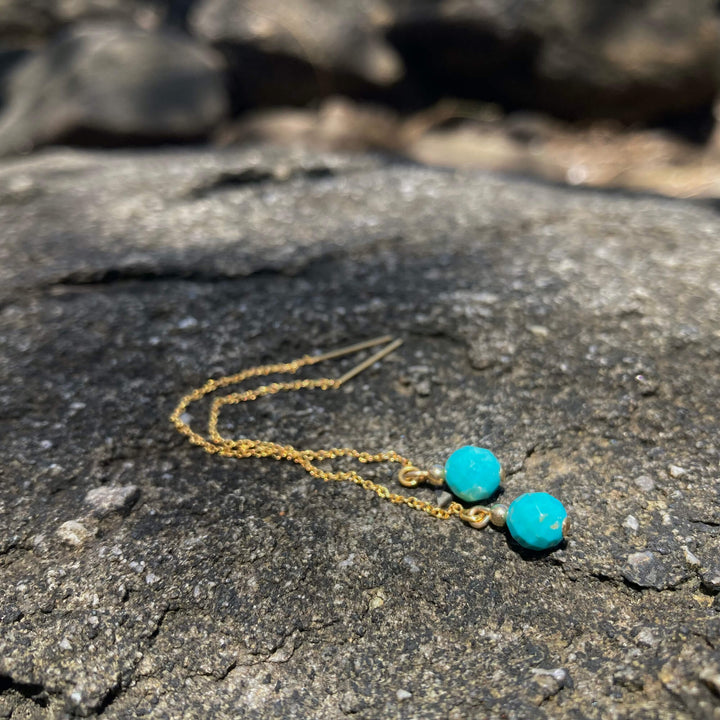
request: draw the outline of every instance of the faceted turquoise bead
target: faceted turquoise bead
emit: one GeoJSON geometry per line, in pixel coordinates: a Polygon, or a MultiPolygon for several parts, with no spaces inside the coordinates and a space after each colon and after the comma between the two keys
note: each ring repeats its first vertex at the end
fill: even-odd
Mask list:
{"type": "Polygon", "coordinates": [[[546,550],[556,546],[563,540],[562,524],[568,514],[561,502],[546,492],[536,492],[521,495],[511,503],[508,509],[506,520],[507,526],[512,536],[521,546],[533,550],[546,550]]]}
{"type": "Polygon", "coordinates": [[[468,502],[476,502],[487,498],[494,494],[499,486],[501,479],[501,465],[493,453],[486,449],[473,446],[466,446],[457,450],[448,458],[445,468],[445,481],[452,492],[458,497],[468,502]]]}

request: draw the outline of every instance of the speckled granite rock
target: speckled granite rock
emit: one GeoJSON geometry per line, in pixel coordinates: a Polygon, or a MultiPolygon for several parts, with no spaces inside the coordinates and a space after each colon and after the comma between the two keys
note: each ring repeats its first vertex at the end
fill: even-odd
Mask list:
{"type": "MultiPolygon", "coordinates": [[[[478,174],[455,173],[341,157],[286,155],[267,150],[221,154],[187,151],[110,154],[54,152],[5,163],[0,170],[0,586],[0,717],[270,717],[707,718],[720,714],[720,627],[715,582],[720,536],[718,455],[720,334],[719,219],[711,206],[562,189],[478,174]],[[383,363],[339,391],[276,398],[223,415],[224,430],[315,447],[348,444],[374,450],[393,448],[429,464],[465,442],[491,447],[507,466],[503,500],[534,489],[561,496],[574,517],[575,534],[564,549],[539,557],[521,552],[502,533],[445,522],[382,501],[354,486],[318,484],[298,469],[273,461],[223,461],[187,445],[166,420],[179,395],[214,375],[387,332],[403,336],[407,343],[383,363]],[[113,511],[97,513],[87,495],[101,486],[136,489],[113,511]]],[[[370,476],[392,484],[385,468],[363,469],[370,476]]]]}

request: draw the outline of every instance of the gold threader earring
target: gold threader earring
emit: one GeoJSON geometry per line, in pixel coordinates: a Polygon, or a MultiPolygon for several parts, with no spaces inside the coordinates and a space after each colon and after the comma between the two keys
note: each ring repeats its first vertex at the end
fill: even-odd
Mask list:
{"type": "Polygon", "coordinates": [[[473,504],[468,507],[454,500],[444,507],[414,497],[395,493],[385,486],[364,478],[354,470],[333,472],[322,469],[317,463],[342,457],[353,458],[361,463],[396,463],[401,466],[397,479],[403,487],[412,488],[424,483],[438,488],[445,486],[455,497],[468,503],[476,503],[494,496],[505,476],[500,463],[489,449],[467,445],[453,452],[444,464],[422,469],[395,451],[372,453],[341,447],[319,450],[301,450],[289,445],[249,438],[233,439],[222,437],[218,429],[219,414],[224,406],[252,401],[262,397],[304,389],[332,390],[339,387],[398,348],[403,340],[385,336],[319,355],[307,355],[291,362],[252,367],[233,375],[207,380],[205,384],[182,397],[170,419],[179,432],[208,453],[237,458],[267,458],[295,462],[314,477],[327,481],[350,481],[394,504],[403,504],[442,520],[457,518],[474,528],[483,528],[491,523],[497,527],[507,526],[511,536],[522,547],[536,551],[546,551],[559,545],[569,535],[569,520],[563,503],[546,492],[531,492],[519,496],[508,506],[497,502],[489,506],[473,504]],[[255,377],[279,374],[293,374],[303,367],[362,351],[379,345],[385,346],[339,378],[299,379],[288,382],[274,382],[251,389],[215,397],[210,407],[207,436],[194,431],[185,420],[185,413],[189,405],[217,391],[255,377]]]}

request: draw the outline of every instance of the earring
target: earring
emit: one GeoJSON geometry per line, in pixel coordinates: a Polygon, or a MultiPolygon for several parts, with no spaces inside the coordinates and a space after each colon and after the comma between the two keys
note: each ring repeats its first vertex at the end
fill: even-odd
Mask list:
{"type": "Polygon", "coordinates": [[[222,437],[218,429],[219,414],[224,406],[252,401],[267,396],[304,389],[335,390],[398,348],[403,341],[385,336],[319,355],[307,355],[292,362],[253,367],[233,375],[207,380],[205,384],[182,397],[169,420],[191,442],[210,454],[238,458],[269,458],[294,462],[314,477],[327,481],[350,481],[395,504],[403,504],[442,520],[457,517],[473,528],[483,528],[490,524],[497,527],[507,526],[511,536],[521,547],[541,552],[556,547],[569,535],[570,525],[566,510],[559,500],[544,492],[532,492],[521,495],[508,506],[500,503],[487,506],[477,504],[467,507],[454,500],[444,507],[421,499],[392,492],[389,488],[365,478],[355,471],[326,471],[316,463],[343,457],[353,458],[363,464],[389,462],[402,465],[397,478],[403,487],[412,488],[424,483],[436,488],[446,487],[456,497],[470,504],[492,498],[505,477],[500,463],[490,450],[469,445],[462,447],[451,454],[444,465],[434,465],[425,471],[394,451],[370,453],[351,448],[338,447],[321,450],[300,450],[288,445],[244,437],[238,440],[222,437]],[[386,346],[338,378],[300,379],[289,382],[275,382],[252,389],[215,397],[210,407],[207,436],[194,431],[184,419],[188,406],[217,391],[251,378],[279,374],[295,374],[300,368],[362,351],[382,344],[386,346]]]}

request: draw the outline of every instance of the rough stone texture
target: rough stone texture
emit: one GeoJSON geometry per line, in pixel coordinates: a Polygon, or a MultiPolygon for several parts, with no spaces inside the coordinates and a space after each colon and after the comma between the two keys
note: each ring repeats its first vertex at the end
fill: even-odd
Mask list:
{"type": "MultiPolygon", "coordinates": [[[[48,718],[68,713],[103,717],[444,718],[708,718],[719,713],[720,633],[716,587],[720,515],[718,463],[720,318],[718,218],[712,206],[550,187],[480,174],[438,171],[377,161],[260,152],[171,151],[117,154],[54,152],[5,163],[0,170],[0,434],[0,716],[48,718]],[[222,431],[315,447],[348,444],[369,450],[396,449],[425,465],[467,442],[492,448],[507,466],[503,502],[531,489],[548,491],[564,500],[574,519],[574,535],[565,548],[541,557],[521,551],[501,531],[477,531],[382,501],[354,485],[317,483],[298,468],[270,460],[221,460],[185,443],[166,420],[180,394],[214,376],[388,332],[407,341],[393,356],[336,392],[296,394],[229,409],[221,418],[222,431]],[[88,519],[83,499],[96,487],[132,485],[141,493],[127,513],[88,519]],[[57,537],[69,521],[84,526],[88,534],[75,546],[57,537]]],[[[360,467],[363,473],[397,488],[389,467],[360,467]]],[[[350,359],[307,372],[335,374],[352,365],[350,359]]],[[[199,429],[207,407],[190,410],[199,429]]]]}
{"type": "Polygon", "coordinates": [[[228,105],[222,72],[222,60],[214,51],[180,35],[146,32],[129,27],[111,26],[91,26],[75,30],[23,61],[11,71],[8,81],[8,104],[0,118],[0,154],[30,150],[39,145],[64,142],[95,143],[161,142],[167,140],[194,140],[206,136],[224,118],[228,105]]]}
{"type": "Polygon", "coordinates": [[[130,484],[123,486],[100,486],[89,491],[85,497],[84,501],[91,509],[93,514],[102,517],[115,512],[127,512],[137,500],[139,495],[139,488],[135,485],[130,484]]]}

